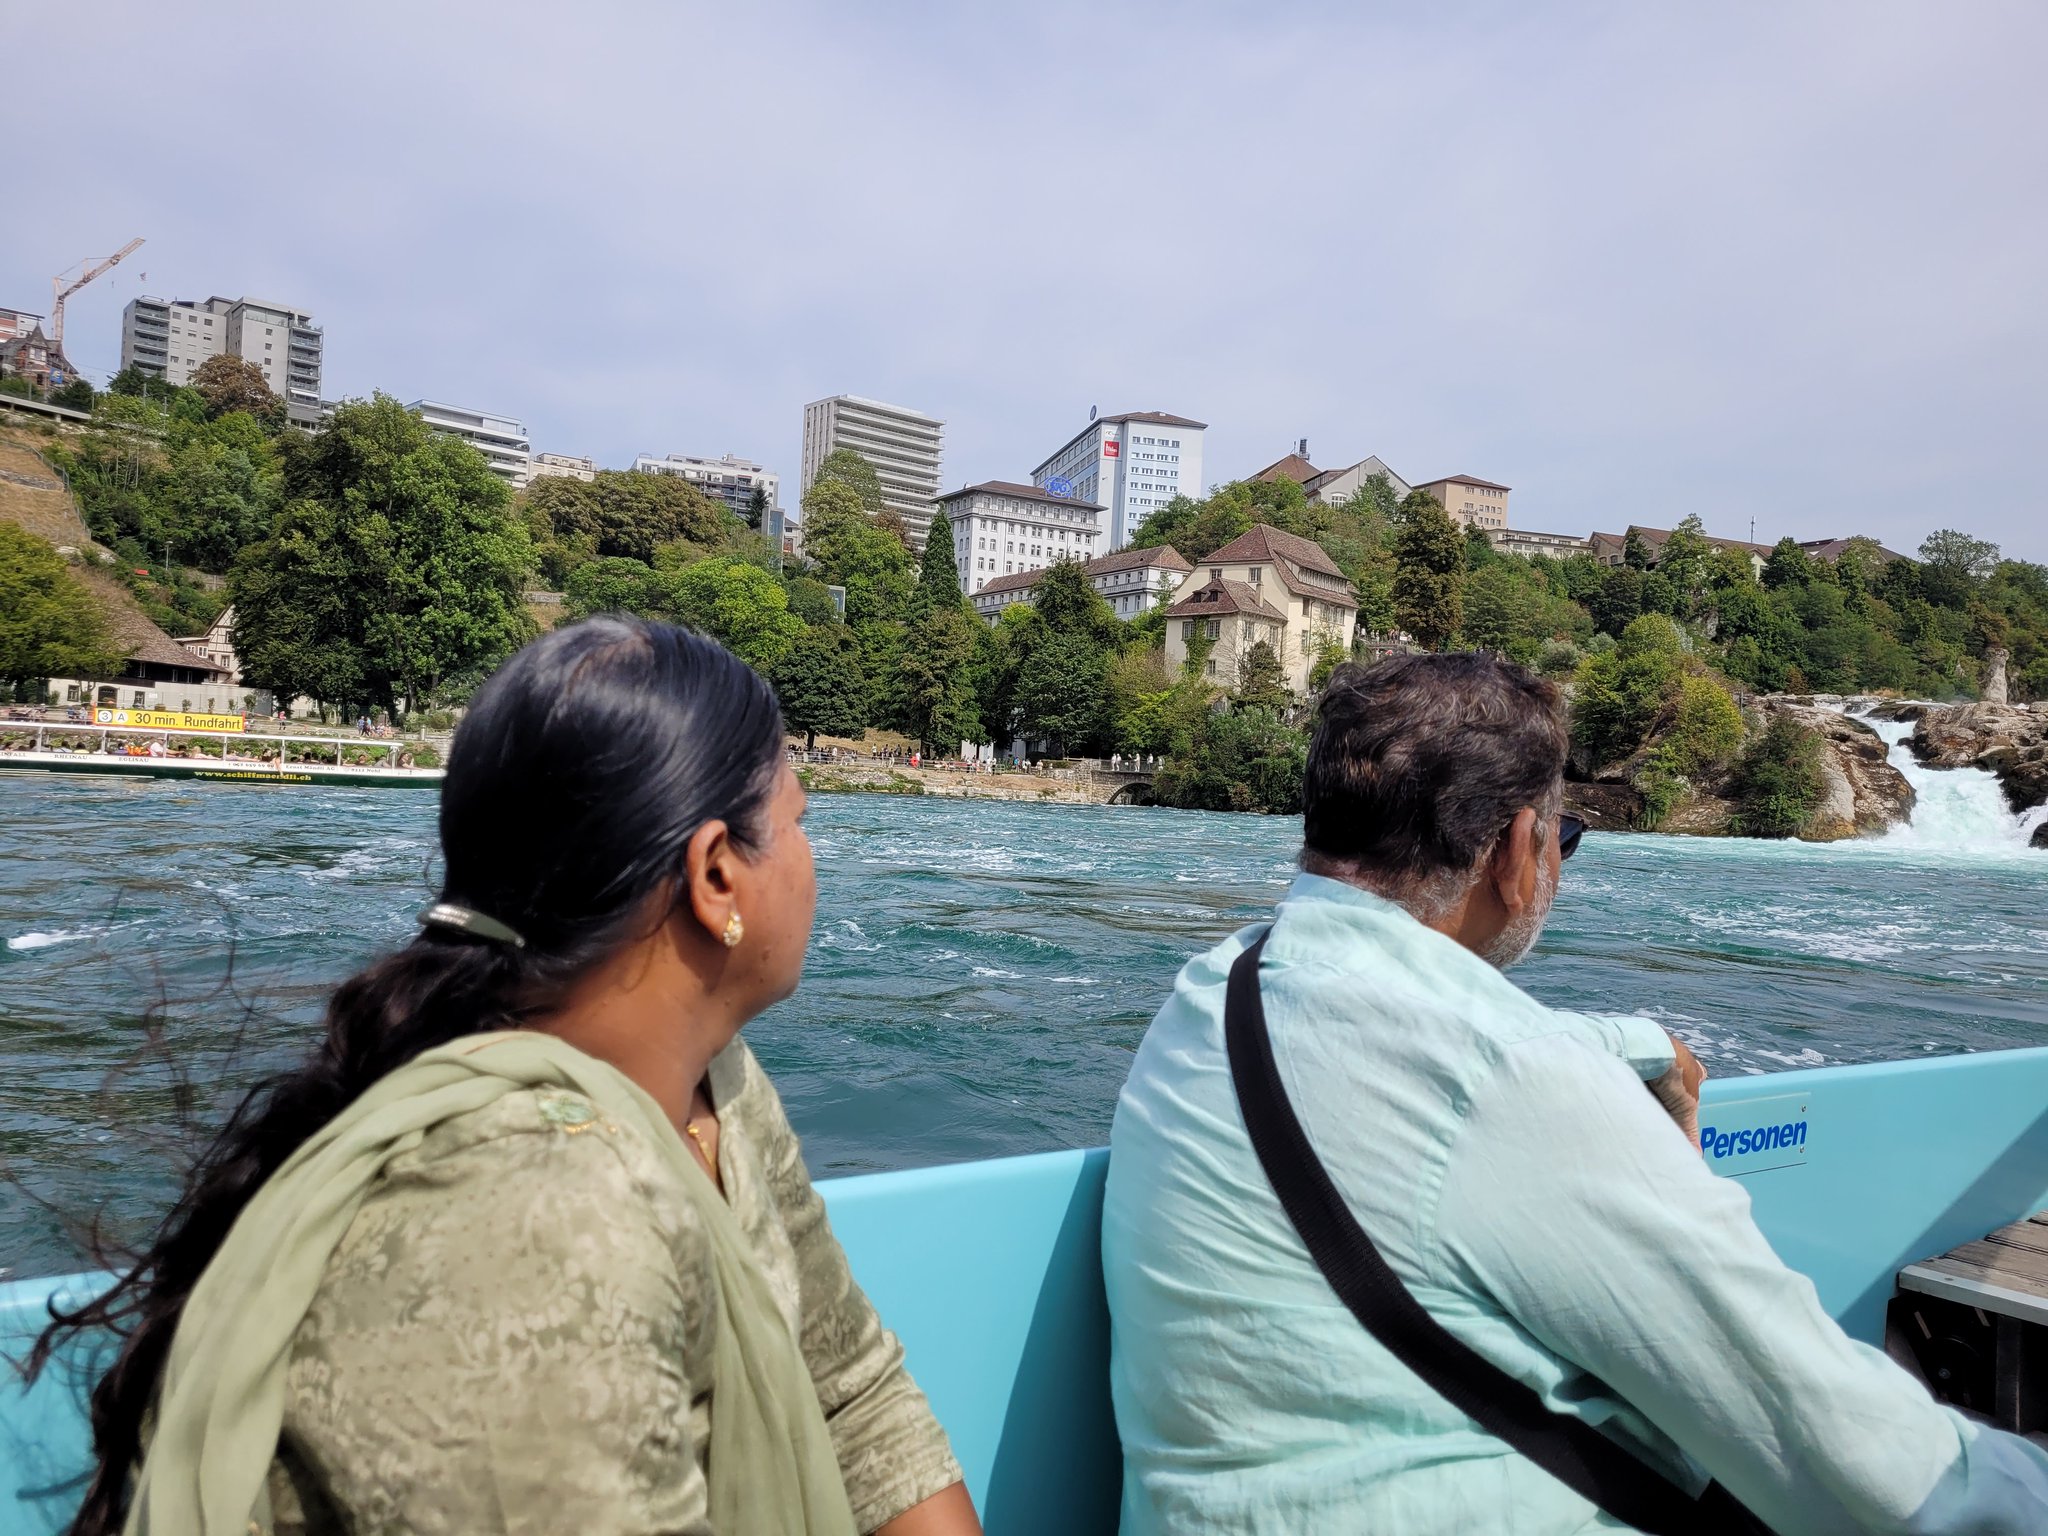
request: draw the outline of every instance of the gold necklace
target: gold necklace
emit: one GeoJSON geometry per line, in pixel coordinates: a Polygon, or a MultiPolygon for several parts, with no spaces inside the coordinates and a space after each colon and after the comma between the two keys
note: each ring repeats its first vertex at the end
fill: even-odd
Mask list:
{"type": "Polygon", "coordinates": [[[695,1120],[686,1121],[684,1131],[695,1147],[698,1154],[709,1170],[715,1171],[715,1165],[695,1120]]]}

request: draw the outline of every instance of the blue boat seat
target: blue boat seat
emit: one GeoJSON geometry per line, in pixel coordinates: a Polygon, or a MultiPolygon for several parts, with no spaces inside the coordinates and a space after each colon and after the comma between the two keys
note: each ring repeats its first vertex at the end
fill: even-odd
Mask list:
{"type": "MultiPolygon", "coordinates": [[[[1112,1536],[1116,1525],[1121,1463],[1108,1390],[1109,1335],[1099,1256],[1099,1225],[1107,1152],[1066,1152],[821,1182],[820,1187],[858,1278],[905,1344],[909,1364],[951,1436],[990,1536],[1029,1532],[1112,1536]]],[[[1853,1335],[1878,1344],[1898,1270],[2048,1206],[2048,1050],[2032,1049],[1731,1079],[1708,1084],[1701,1121],[1718,1133],[1708,1166],[1743,1181],[1760,1225],[1783,1258],[1812,1278],[1824,1305],[1853,1335]]],[[[46,1379],[27,1395],[0,1371],[0,1533],[39,1536],[62,1529],[86,1458],[78,1373],[46,1379]]],[[[91,1285],[91,1279],[0,1284],[0,1354],[19,1354],[41,1323],[51,1289],[91,1285]]]]}

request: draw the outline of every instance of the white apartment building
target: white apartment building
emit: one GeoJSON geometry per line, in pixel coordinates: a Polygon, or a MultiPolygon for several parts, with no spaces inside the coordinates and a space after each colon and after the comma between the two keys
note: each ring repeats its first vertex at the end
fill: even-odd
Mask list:
{"type": "MultiPolygon", "coordinates": [[[[1119,618],[1128,620],[1139,616],[1176,591],[1193,569],[1187,560],[1171,547],[1123,550],[1085,562],[1083,571],[1093,589],[1105,599],[1119,618]]],[[[1040,568],[997,578],[973,593],[970,600],[978,615],[993,625],[1008,605],[1029,601],[1046,568],[1040,568]]]]}
{"type": "Polygon", "coordinates": [[[26,336],[39,327],[44,316],[0,307],[0,343],[17,337],[26,336]]]}
{"type": "MultiPolygon", "coordinates": [[[[779,476],[763,466],[728,453],[718,459],[672,454],[659,458],[643,454],[636,458],[631,468],[636,472],[672,475],[684,479],[712,499],[718,501],[745,521],[753,522],[751,511],[756,490],[763,494],[766,508],[779,508],[779,476]]],[[[765,531],[768,519],[764,516],[761,521],[765,531]]]]}
{"type": "Polygon", "coordinates": [[[525,486],[531,477],[531,448],[526,428],[514,419],[439,402],[417,400],[406,406],[433,431],[460,438],[472,444],[482,453],[493,472],[517,489],[525,486]]]}
{"type": "Polygon", "coordinates": [[[1101,504],[1108,512],[1108,550],[1122,549],[1147,518],[1177,495],[1202,496],[1203,423],[1155,410],[1097,417],[1033,471],[1033,485],[1101,504]]]}
{"type": "Polygon", "coordinates": [[[940,471],[944,422],[915,410],[843,394],[806,405],[799,496],[810,489],[826,456],[845,447],[858,452],[876,470],[885,503],[903,520],[914,550],[921,552],[941,483],[940,471]]]}
{"type": "Polygon", "coordinates": [[[529,481],[548,477],[571,478],[586,482],[594,481],[598,469],[591,457],[547,453],[533,455],[529,470],[529,481]]]}
{"type": "Polygon", "coordinates": [[[135,366],[176,386],[185,386],[207,357],[227,354],[253,364],[261,371],[267,387],[285,402],[289,419],[311,425],[320,419],[324,333],[308,314],[283,305],[245,298],[234,300],[216,296],[204,301],[168,301],[144,296],[129,302],[123,313],[121,366],[135,366]]]}
{"type": "Polygon", "coordinates": [[[1041,569],[1060,559],[1091,560],[1103,551],[1102,505],[1011,482],[993,481],[963,488],[938,500],[952,527],[956,565],[963,592],[971,597],[996,578],[1041,569]]]}

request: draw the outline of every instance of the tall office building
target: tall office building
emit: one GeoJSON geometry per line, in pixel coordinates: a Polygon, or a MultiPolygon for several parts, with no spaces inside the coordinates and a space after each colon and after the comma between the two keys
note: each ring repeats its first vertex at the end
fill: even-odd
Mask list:
{"type": "Polygon", "coordinates": [[[530,481],[532,454],[527,429],[514,419],[438,402],[419,400],[406,406],[433,431],[465,440],[482,453],[492,471],[518,490],[530,481]]]}
{"type": "Polygon", "coordinates": [[[875,468],[885,502],[903,520],[914,550],[921,551],[939,492],[943,421],[907,408],[844,395],[810,403],[805,409],[800,494],[809,490],[825,457],[840,448],[854,449],[875,468]]]}
{"type": "Polygon", "coordinates": [[[121,366],[135,366],[178,387],[186,384],[208,356],[227,354],[257,365],[271,391],[285,401],[289,419],[309,426],[321,420],[321,378],[324,350],[324,333],[308,314],[284,306],[245,298],[236,301],[216,296],[204,301],[167,301],[143,296],[128,303],[123,314],[121,366]]]}
{"type": "Polygon", "coordinates": [[[663,458],[642,454],[631,465],[635,472],[671,475],[681,478],[746,521],[754,521],[752,509],[756,490],[763,496],[764,508],[760,523],[764,533],[768,528],[767,510],[779,507],[779,476],[761,465],[728,453],[717,460],[673,453],[663,458]]]}
{"type": "Polygon", "coordinates": [[[1108,551],[1121,550],[1150,515],[1178,495],[1203,496],[1201,473],[1204,423],[1154,410],[1097,417],[1032,472],[1034,486],[1107,507],[1108,551]]]}

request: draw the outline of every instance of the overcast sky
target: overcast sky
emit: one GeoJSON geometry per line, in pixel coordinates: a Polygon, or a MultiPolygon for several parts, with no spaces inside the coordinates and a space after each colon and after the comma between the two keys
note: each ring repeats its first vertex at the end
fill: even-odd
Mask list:
{"type": "Polygon", "coordinates": [[[778,469],[794,502],[804,402],[840,391],[911,405],[946,420],[945,481],[1019,478],[1085,423],[1089,410],[1165,409],[1207,421],[1207,479],[1252,473],[1305,436],[1319,466],[1379,454],[1411,481],[1460,471],[1510,483],[1515,526],[1572,532],[1700,516],[1723,536],[1871,534],[1910,550],[1931,526],[1959,526],[2046,561],[2041,430],[2048,397],[2047,9],[2035,3],[1606,5],[977,4],[373,3],[14,2],[6,32],[38,105],[16,121],[0,194],[0,304],[46,312],[51,274],[142,234],[149,243],[69,305],[69,351],[90,374],[117,367],[120,308],[132,297],[263,296],[309,309],[326,330],[326,393],[438,398],[522,419],[536,447],[626,465],[637,452],[742,453],[778,469]]]}

